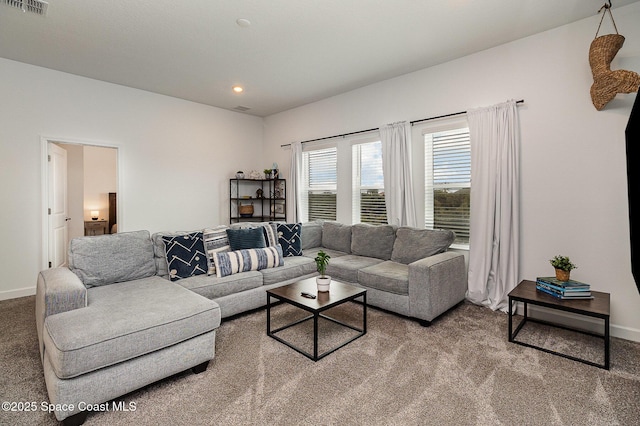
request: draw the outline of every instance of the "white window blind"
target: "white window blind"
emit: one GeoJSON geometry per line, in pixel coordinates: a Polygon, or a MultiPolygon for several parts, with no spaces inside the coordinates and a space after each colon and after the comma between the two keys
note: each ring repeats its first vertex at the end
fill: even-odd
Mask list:
{"type": "Polygon", "coordinates": [[[304,188],[302,192],[301,206],[303,211],[307,213],[307,217],[301,219],[310,221],[319,219],[332,220],[336,220],[337,194],[337,151],[335,147],[311,151],[307,151],[303,153],[303,175],[304,188]]]}
{"type": "Polygon", "coordinates": [[[454,130],[425,134],[425,227],[429,229],[448,229],[454,231],[456,235],[455,244],[469,245],[470,212],[471,156],[469,129],[465,127],[454,130]]]}
{"type": "Polygon", "coordinates": [[[352,184],[352,219],[353,223],[387,224],[387,219],[384,192],[384,183],[382,165],[382,153],[380,140],[372,142],[355,144],[352,147],[352,169],[353,173],[352,184]]]}

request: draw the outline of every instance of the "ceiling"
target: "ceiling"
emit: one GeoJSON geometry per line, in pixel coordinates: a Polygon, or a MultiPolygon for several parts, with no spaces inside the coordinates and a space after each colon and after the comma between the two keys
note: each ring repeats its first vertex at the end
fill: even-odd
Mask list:
{"type": "MultiPolygon", "coordinates": [[[[597,14],[604,0],[228,0],[120,0],[98,1],[76,0],[49,0],[46,16],[23,12],[0,1],[0,57],[227,109],[249,108],[247,114],[266,116],[380,81],[445,62],[597,14]],[[244,93],[236,94],[230,89],[237,84],[244,86],[244,93]],[[237,25],[238,18],[250,21],[250,26],[237,25]]],[[[616,8],[639,0],[614,0],[614,16],[616,8]]]]}

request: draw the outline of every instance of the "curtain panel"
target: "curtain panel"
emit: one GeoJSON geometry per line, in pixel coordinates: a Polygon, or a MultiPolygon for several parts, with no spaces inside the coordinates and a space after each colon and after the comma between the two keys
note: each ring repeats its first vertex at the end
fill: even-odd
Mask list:
{"type": "Polygon", "coordinates": [[[382,145],[382,152],[385,198],[387,220],[390,225],[417,227],[411,168],[411,125],[407,122],[399,122],[379,127],[382,145]]]}
{"type": "Polygon", "coordinates": [[[508,293],[518,284],[519,272],[518,268],[519,250],[519,134],[517,108],[515,100],[488,107],[471,110],[467,113],[470,133],[471,151],[471,208],[468,289],[468,299],[474,303],[488,306],[493,310],[506,310],[508,306],[508,293]]]}
{"type": "Polygon", "coordinates": [[[291,143],[291,151],[290,164],[289,181],[287,187],[289,192],[287,195],[287,217],[290,218],[289,222],[296,223],[303,220],[301,212],[300,203],[301,198],[299,192],[302,185],[301,181],[302,175],[303,160],[302,153],[302,145],[300,141],[291,143]]]}

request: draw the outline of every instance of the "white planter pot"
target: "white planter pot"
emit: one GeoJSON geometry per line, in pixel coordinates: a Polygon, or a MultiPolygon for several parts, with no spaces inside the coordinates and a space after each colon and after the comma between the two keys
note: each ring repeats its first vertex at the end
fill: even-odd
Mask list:
{"type": "Polygon", "coordinates": [[[319,276],[317,277],[316,278],[317,288],[318,292],[328,292],[330,288],[331,278],[330,276],[326,276],[322,277],[323,276],[319,276]]]}

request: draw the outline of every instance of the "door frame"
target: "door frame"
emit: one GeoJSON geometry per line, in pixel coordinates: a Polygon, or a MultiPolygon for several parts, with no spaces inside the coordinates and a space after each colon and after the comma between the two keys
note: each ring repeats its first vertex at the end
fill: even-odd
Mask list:
{"type": "Polygon", "coordinates": [[[123,217],[123,210],[122,195],[124,190],[123,185],[121,160],[122,162],[122,146],[116,143],[96,141],[73,139],[62,137],[40,136],[41,160],[41,239],[42,243],[41,248],[41,270],[49,269],[49,217],[48,213],[49,195],[49,178],[48,167],[49,143],[53,143],[100,147],[105,148],[112,148],[116,149],[116,168],[117,190],[117,209],[116,213],[119,232],[125,229],[123,217]]]}

